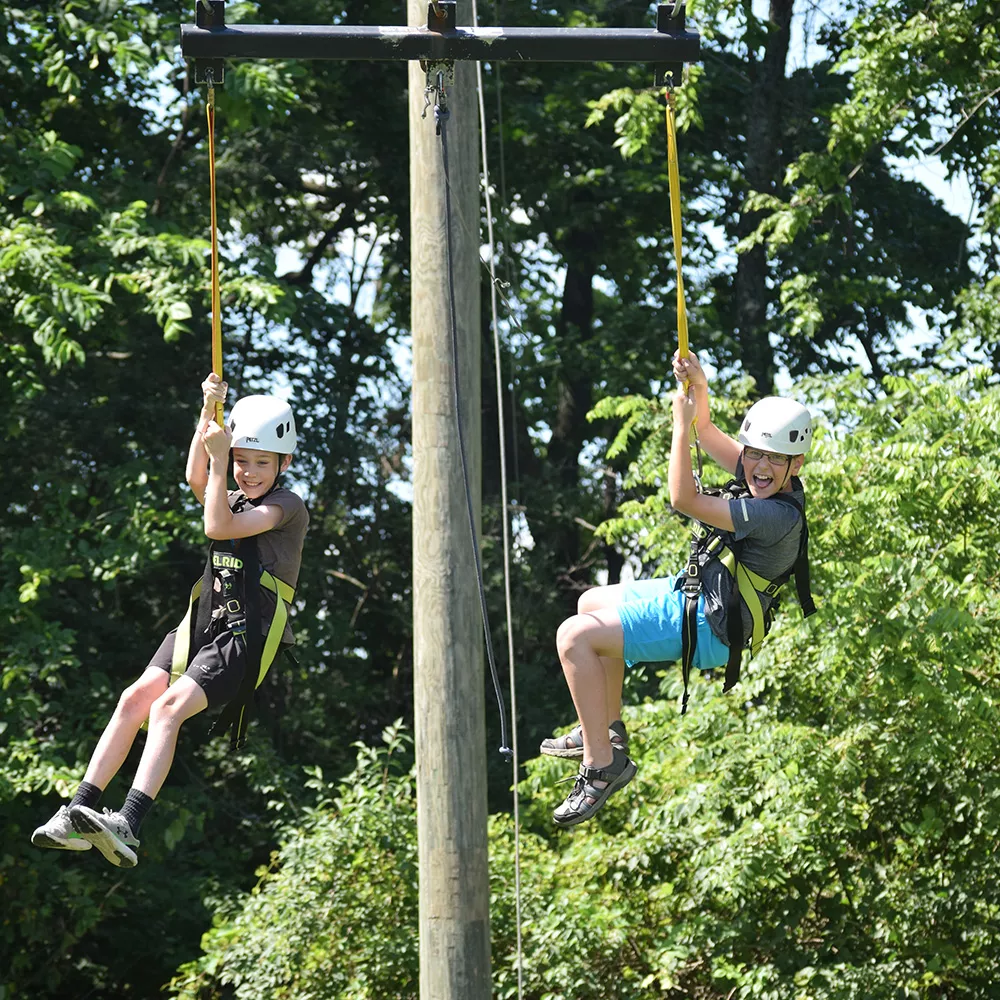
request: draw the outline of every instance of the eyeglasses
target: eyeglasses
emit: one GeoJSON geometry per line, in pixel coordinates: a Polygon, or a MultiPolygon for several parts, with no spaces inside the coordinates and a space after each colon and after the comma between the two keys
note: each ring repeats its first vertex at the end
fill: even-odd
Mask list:
{"type": "Polygon", "coordinates": [[[767,460],[769,464],[775,467],[780,467],[791,461],[790,456],[766,452],[745,446],[744,451],[744,457],[751,462],[758,462],[763,459],[767,460]]]}

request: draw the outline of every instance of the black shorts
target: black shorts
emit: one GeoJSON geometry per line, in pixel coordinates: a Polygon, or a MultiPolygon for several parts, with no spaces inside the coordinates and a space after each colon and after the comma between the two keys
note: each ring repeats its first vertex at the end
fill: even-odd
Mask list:
{"type": "MultiPolygon", "coordinates": [[[[239,692],[246,668],[246,652],[244,642],[234,636],[232,632],[224,631],[198,650],[191,659],[185,674],[198,684],[205,692],[209,708],[218,708],[233,700],[239,692]]],[[[149,662],[149,666],[157,667],[169,673],[171,669],[176,628],[167,634],[149,662]]]]}

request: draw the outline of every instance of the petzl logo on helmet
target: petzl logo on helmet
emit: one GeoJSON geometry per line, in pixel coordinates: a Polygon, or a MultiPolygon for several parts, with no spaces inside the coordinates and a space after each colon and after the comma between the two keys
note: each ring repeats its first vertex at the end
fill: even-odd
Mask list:
{"type": "Polygon", "coordinates": [[[259,443],[259,438],[252,436],[247,435],[245,439],[248,442],[259,443]]]}

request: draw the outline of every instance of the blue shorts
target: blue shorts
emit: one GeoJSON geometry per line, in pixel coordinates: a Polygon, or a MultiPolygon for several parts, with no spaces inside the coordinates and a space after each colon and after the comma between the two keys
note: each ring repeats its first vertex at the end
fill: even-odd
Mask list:
{"type": "MultiPolygon", "coordinates": [[[[637,662],[680,661],[682,648],[682,626],[685,598],[682,592],[675,589],[675,578],[658,578],[623,585],[622,600],[616,607],[624,634],[624,658],[629,667],[637,662]]],[[[697,640],[694,665],[703,670],[719,667],[728,663],[729,647],[717,637],[706,620],[704,612],[704,595],[699,600],[697,616],[697,640]]]]}

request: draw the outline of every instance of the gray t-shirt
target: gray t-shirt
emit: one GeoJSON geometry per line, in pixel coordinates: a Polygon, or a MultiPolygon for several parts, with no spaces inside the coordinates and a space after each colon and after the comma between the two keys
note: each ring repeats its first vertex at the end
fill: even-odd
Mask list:
{"type": "MultiPolygon", "coordinates": [[[[267,494],[261,506],[280,506],[283,512],[283,518],[276,527],[256,536],[260,566],[291,587],[296,588],[299,573],[304,539],[309,521],[309,515],[305,504],[298,495],[287,489],[280,487],[267,494]]],[[[263,630],[265,635],[273,617],[277,599],[270,591],[261,588],[261,613],[263,630]]],[[[285,629],[282,639],[284,643],[294,643],[294,637],[289,623],[285,629]]],[[[242,491],[229,491],[228,496],[230,507],[243,496],[242,491]]]]}
{"type": "MultiPolygon", "coordinates": [[[[730,500],[730,511],[735,528],[734,532],[722,532],[725,544],[743,541],[741,560],[747,568],[769,580],[774,580],[790,570],[797,559],[802,529],[802,517],[793,506],[772,498],[750,498],[730,500]]],[[[706,618],[715,634],[728,645],[726,611],[734,581],[729,571],[716,559],[711,559],[702,571],[706,618]]],[[[752,632],[752,619],[745,604],[741,604],[745,643],[752,632]]],[[[804,507],[804,491],[800,488],[794,488],[788,495],[804,507]]],[[[772,596],[761,594],[761,603],[765,614],[775,600],[772,596]]]]}

